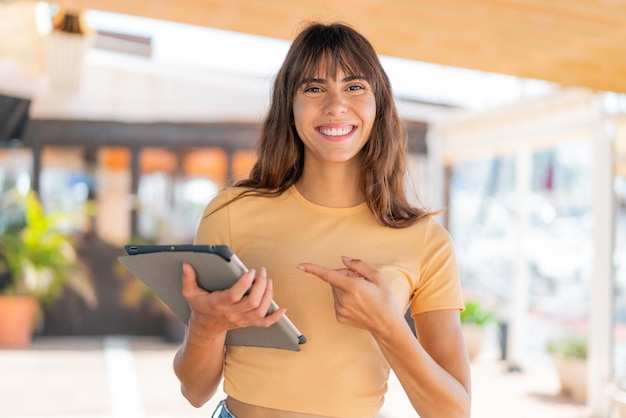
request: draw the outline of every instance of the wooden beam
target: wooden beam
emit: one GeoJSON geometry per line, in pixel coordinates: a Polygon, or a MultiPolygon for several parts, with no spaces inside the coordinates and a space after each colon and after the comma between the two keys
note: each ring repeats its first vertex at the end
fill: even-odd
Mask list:
{"type": "Polygon", "coordinates": [[[132,145],[138,147],[164,147],[168,148],[219,147],[229,150],[254,149],[258,135],[258,124],[209,123],[127,123],[112,121],[102,121],[43,119],[31,119],[28,124],[23,139],[25,145],[33,148],[48,146],[71,146],[98,147],[127,146],[132,145]]]}
{"type": "Polygon", "coordinates": [[[578,86],[598,90],[626,92],[626,2],[590,0],[446,0],[429,1],[399,0],[390,3],[377,0],[352,0],[332,1],[294,0],[287,2],[260,2],[256,0],[135,0],[57,0],[58,5],[73,10],[96,9],[291,40],[306,20],[343,21],[362,31],[372,42],[380,54],[471,69],[546,80],[568,86],[578,86]]]}

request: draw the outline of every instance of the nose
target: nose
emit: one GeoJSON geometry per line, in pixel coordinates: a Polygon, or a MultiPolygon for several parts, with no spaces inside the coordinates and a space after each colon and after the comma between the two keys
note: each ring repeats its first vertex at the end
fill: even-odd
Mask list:
{"type": "Polygon", "coordinates": [[[335,115],[347,112],[347,106],[346,99],[341,91],[335,91],[331,89],[327,93],[324,109],[324,113],[328,115],[335,115]]]}

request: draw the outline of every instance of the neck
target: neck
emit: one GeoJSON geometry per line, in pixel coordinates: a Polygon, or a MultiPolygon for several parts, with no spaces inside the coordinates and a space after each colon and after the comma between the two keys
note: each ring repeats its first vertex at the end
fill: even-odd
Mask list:
{"type": "Polygon", "coordinates": [[[329,207],[350,207],[358,205],[364,201],[364,195],[359,184],[359,176],[355,170],[347,170],[343,167],[327,167],[322,170],[309,170],[305,169],[302,176],[296,185],[300,194],[308,200],[316,204],[329,207]]]}

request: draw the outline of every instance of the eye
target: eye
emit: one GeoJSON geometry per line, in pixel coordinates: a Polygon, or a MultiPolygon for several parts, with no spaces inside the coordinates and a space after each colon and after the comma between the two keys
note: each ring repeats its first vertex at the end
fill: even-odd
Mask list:
{"type": "Polygon", "coordinates": [[[301,90],[301,94],[302,94],[309,97],[318,97],[323,94],[325,90],[322,86],[315,84],[304,84],[301,90]]]}
{"type": "Polygon", "coordinates": [[[306,93],[318,93],[322,92],[322,89],[320,87],[316,86],[308,86],[303,88],[303,92],[306,93]]]}
{"type": "Polygon", "coordinates": [[[349,84],[346,89],[346,92],[353,95],[356,95],[364,93],[368,90],[370,90],[370,88],[368,84],[363,82],[354,82],[356,83],[349,84]]]}

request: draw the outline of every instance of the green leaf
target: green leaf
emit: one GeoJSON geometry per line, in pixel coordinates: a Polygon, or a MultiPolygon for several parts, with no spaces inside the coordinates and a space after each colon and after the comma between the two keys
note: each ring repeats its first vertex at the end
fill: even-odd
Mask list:
{"type": "Polygon", "coordinates": [[[477,300],[469,300],[465,302],[465,308],[460,314],[461,323],[466,324],[470,324],[470,323],[478,325],[483,326],[495,321],[495,315],[491,312],[485,309],[483,305],[477,300]]]}
{"type": "Polygon", "coordinates": [[[73,288],[88,304],[95,305],[96,298],[88,271],[81,263],[77,256],[70,236],[61,230],[62,222],[68,218],[69,214],[46,214],[36,194],[32,191],[23,197],[16,192],[25,214],[25,226],[5,233],[0,238],[0,259],[5,258],[0,268],[10,271],[12,282],[2,293],[12,295],[33,296],[44,304],[48,304],[56,299],[65,287],[73,288]]]}

